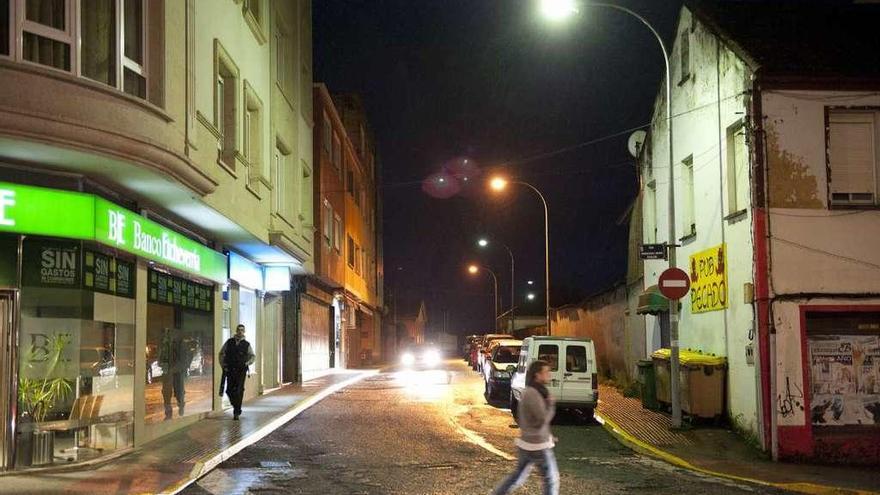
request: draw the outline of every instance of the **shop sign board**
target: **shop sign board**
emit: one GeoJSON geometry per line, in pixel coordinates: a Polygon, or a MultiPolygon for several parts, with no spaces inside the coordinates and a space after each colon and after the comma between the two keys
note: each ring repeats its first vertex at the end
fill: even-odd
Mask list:
{"type": "Polygon", "coordinates": [[[727,264],[726,255],[726,244],[722,244],[696,253],[690,256],[690,275],[691,287],[690,291],[691,313],[701,313],[726,309],[728,304],[727,264]]]}
{"type": "Polygon", "coordinates": [[[94,195],[0,182],[0,232],[8,232],[69,238],[95,241],[195,275],[221,283],[227,280],[227,265],[226,256],[124,208],[94,195]]]}
{"type": "Polygon", "coordinates": [[[38,239],[27,239],[25,243],[23,263],[23,282],[25,286],[67,288],[79,288],[81,268],[80,247],[78,242],[65,242],[36,238],[38,239]]]}
{"type": "Polygon", "coordinates": [[[134,264],[105,254],[85,249],[83,256],[83,286],[90,290],[127,297],[134,297],[134,264]]]}

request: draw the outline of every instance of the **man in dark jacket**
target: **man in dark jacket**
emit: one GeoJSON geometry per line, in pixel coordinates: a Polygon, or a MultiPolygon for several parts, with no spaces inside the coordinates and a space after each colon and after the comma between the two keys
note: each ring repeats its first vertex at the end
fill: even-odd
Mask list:
{"type": "Polygon", "coordinates": [[[550,424],[555,414],[555,400],[549,393],[545,385],[551,380],[550,366],[546,361],[537,360],[529,366],[526,376],[526,386],[517,409],[517,419],[520,429],[520,437],[516,441],[518,453],[518,462],[515,471],[496,488],[492,495],[506,495],[524,484],[533,465],[537,467],[543,477],[543,495],[557,495],[559,491],[559,473],[554,453],[555,440],[550,431],[550,424]]]}
{"type": "Polygon", "coordinates": [[[255,354],[249,342],[245,340],[245,327],[242,323],[236,327],[235,335],[224,343],[219,354],[220,363],[226,377],[226,392],[233,407],[233,419],[238,420],[241,412],[245,381],[247,376],[248,367],[254,362],[255,354]]]}

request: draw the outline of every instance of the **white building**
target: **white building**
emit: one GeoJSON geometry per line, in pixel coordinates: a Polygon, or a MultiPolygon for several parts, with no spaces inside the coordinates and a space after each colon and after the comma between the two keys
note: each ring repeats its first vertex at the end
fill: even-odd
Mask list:
{"type": "MultiPolygon", "coordinates": [[[[880,108],[880,54],[875,26],[880,17],[878,5],[826,6],[730,2],[689,2],[682,10],[671,52],[674,147],[675,239],[668,239],[668,147],[664,87],[658,91],[651,131],[642,155],[644,243],[677,243],[678,266],[691,274],[692,291],[682,302],[679,345],[727,357],[730,366],[726,394],[729,419],[738,429],[760,440],[764,447],[783,458],[808,457],[873,463],[880,459],[880,233],[877,173],[880,108]]],[[[659,318],[647,316],[647,353],[659,347],[661,340],[659,318]]],[[[645,261],[645,288],[655,285],[667,262],[645,261]]]]}

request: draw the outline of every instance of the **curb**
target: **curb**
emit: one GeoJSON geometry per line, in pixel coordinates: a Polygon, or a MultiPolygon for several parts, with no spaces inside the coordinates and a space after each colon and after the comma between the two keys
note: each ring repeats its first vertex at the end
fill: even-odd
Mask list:
{"type": "Polygon", "coordinates": [[[332,385],[304,399],[289,410],[227,448],[210,456],[196,463],[188,477],[160,492],[161,494],[174,495],[181,492],[187,487],[245,448],[257,442],[293,419],[306,410],[330,395],[361,380],[379,373],[379,370],[370,370],[338,383],[332,385]]]}
{"type": "Polygon", "coordinates": [[[660,459],[670,464],[695,472],[716,477],[776,488],[794,492],[815,495],[880,495],[880,492],[853,489],[802,482],[781,483],[746,477],[710,470],[696,466],[682,458],[658,448],[640,440],[597,411],[594,415],[597,421],[622,444],[637,452],[660,459]]]}

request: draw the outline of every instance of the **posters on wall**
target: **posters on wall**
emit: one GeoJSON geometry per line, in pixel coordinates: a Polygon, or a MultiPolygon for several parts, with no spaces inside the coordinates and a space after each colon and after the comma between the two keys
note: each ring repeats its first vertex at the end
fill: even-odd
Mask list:
{"type": "Polygon", "coordinates": [[[105,254],[85,249],[83,255],[83,286],[90,290],[127,297],[134,297],[134,286],[133,282],[134,270],[134,264],[105,254]]]}
{"type": "Polygon", "coordinates": [[[25,286],[70,288],[76,288],[80,286],[81,261],[80,256],[80,245],[76,242],[67,242],[38,239],[26,239],[23,251],[23,282],[25,286]]]}
{"type": "Polygon", "coordinates": [[[151,270],[148,279],[148,301],[166,304],[170,304],[186,308],[212,312],[214,291],[212,287],[167,274],[151,270]]]}
{"type": "Polygon", "coordinates": [[[811,337],[809,341],[811,377],[812,389],[811,413],[812,425],[880,425],[880,335],[859,336],[840,335],[834,336],[811,337]]]}

